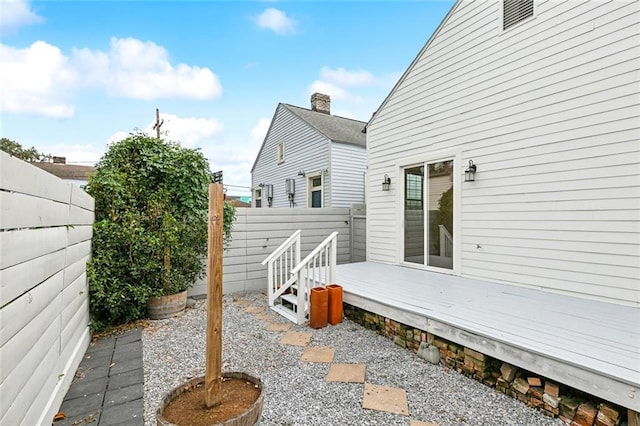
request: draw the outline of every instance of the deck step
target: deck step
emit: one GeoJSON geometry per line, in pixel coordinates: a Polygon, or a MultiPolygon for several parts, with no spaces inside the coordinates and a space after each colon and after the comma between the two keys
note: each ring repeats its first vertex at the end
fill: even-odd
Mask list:
{"type": "Polygon", "coordinates": [[[297,316],[295,312],[289,309],[282,305],[276,305],[269,308],[271,308],[271,309],[294,323],[297,323],[297,316]]]}
{"type": "Polygon", "coordinates": [[[287,302],[294,306],[295,309],[297,306],[297,296],[293,294],[289,293],[291,294],[284,294],[279,297],[282,299],[282,300],[287,302]]]}

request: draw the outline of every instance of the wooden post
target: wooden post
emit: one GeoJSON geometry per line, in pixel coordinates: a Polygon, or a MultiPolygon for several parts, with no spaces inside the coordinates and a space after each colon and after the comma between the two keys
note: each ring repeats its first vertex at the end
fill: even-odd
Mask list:
{"type": "Polygon", "coordinates": [[[221,369],[222,359],[222,276],[223,236],[223,185],[211,183],[209,187],[208,258],[207,321],[206,361],[205,382],[205,406],[209,408],[219,405],[222,400],[222,373],[221,369]]]}
{"type": "Polygon", "coordinates": [[[154,131],[155,129],[157,133],[157,138],[160,139],[161,135],[161,127],[163,123],[163,120],[160,120],[159,111],[158,107],[157,109],[156,107],[156,121],[153,127],[154,131]]]}

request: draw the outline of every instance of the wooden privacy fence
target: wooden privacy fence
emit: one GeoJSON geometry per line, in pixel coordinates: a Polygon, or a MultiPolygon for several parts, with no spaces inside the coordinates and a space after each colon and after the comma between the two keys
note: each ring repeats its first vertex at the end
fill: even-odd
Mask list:
{"type": "MultiPolygon", "coordinates": [[[[355,257],[352,253],[352,234],[353,224],[357,222],[357,228],[364,232],[364,210],[361,205],[354,220],[351,215],[352,209],[346,208],[238,208],[236,220],[233,225],[232,235],[233,239],[229,249],[223,255],[223,290],[225,294],[267,289],[267,267],[260,264],[264,260],[297,230],[301,229],[301,254],[302,258],[309,254],[326,238],[333,232],[337,230],[337,263],[347,263],[358,260],[364,260],[364,236],[354,238],[359,248],[355,257]]],[[[200,296],[206,294],[206,281],[202,280],[189,290],[189,295],[200,296]]]]}
{"type": "Polygon", "coordinates": [[[0,150],[0,425],[28,424],[33,425],[50,424],[68,389],[90,340],[86,263],[90,258],[94,202],[83,190],[25,162],[11,157],[0,150]]]}

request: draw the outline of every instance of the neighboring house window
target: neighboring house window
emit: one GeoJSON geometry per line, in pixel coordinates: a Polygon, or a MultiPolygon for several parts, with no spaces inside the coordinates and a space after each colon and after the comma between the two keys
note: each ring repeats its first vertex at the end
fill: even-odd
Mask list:
{"type": "Polygon", "coordinates": [[[278,164],[283,163],[285,160],[285,150],[284,143],[279,143],[277,147],[277,160],[278,164]]]}
{"type": "Polygon", "coordinates": [[[314,176],[310,176],[308,179],[308,186],[309,190],[308,199],[308,206],[314,208],[322,208],[322,202],[323,197],[322,188],[323,185],[322,180],[322,173],[314,176]]]}
{"type": "Polygon", "coordinates": [[[260,188],[256,188],[258,189],[254,189],[254,193],[255,207],[258,208],[263,207],[261,206],[262,196],[262,192],[260,188]]]}
{"type": "Polygon", "coordinates": [[[520,22],[533,16],[534,12],[534,0],[503,0],[503,30],[505,30],[520,22]]]}
{"type": "Polygon", "coordinates": [[[453,177],[453,160],[447,160],[430,163],[426,163],[405,167],[403,171],[404,179],[404,261],[408,263],[420,264],[425,266],[453,270],[453,220],[454,216],[453,177]]]}

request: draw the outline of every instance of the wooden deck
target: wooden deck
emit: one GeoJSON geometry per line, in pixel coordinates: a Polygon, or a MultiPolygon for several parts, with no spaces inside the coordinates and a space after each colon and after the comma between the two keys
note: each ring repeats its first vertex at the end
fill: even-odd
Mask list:
{"type": "Polygon", "coordinates": [[[630,409],[640,412],[640,308],[622,306],[531,289],[511,286],[398,266],[369,262],[337,265],[337,283],[343,286],[344,302],[436,335],[630,409]]]}

